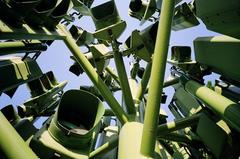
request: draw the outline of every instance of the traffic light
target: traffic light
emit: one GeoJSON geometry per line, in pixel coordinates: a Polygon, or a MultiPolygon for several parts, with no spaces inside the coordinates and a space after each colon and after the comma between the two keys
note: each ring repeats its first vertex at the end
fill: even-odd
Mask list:
{"type": "Polygon", "coordinates": [[[139,20],[143,20],[143,21],[147,20],[154,14],[158,7],[160,9],[160,8],[162,1],[163,0],[151,0],[147,1],[141,0],[131,0],[129,7],[129,15],[133,17],[138,19],[139,20]],[[158,3],[158,6],[157,5],[158,3]]]}
{"type": "Polygon", "coordinates": [[[89,45],[94,42],[94,38],[93,35],[80,27],[78,27],[74,25],[73,24],[69,31],[74,39],[75,39],[78,46],[89,45]]]}
{"type": "Polygon", "coordinates": [[[120,36],[126,27],[126,22],[121,20],[121,19],[118,13],[114,0],[111,0],[95,7],[91,8],[91,10],[92,18],[96,27],[96,32],[94,33],[94,37],[101,40],[107,40],[112,41],[110,40],[116,39],[120,36]]]}
{"type": "Polygon", "coordinates": [[[173,18],[172,27],[173,30],[176,31],[181,30],[192,27],[196,26],[200,24],[194,13],[193,9],[191,9],[191,4],[187,4],[186,2],[180,5],[175,8],[175,14],[173,18]]]}
{"type": "Polygon", "coordinates": [[[26,101],[23,105],[18,107],[18,111],[20,116],[24,117],[27,116],[33,116],[48,115],[54,113],[54,110],[57,106],[59,102],[59,98],[61,97],[61,93],[68,82],[64,81],[60,83],[57,82],[52,72],[47,72],[49,73],[44,74],[39,78],[30,82],[27,84],[30,91],[32,97],[26,101]]]}
{"type": "Polygon", "coordinates": [[[96,27],[96,30],[102,29],[106,27],[110,26],[117,23],[121,21],[121,18],[120,18],[116,7],[115,4],[114,0],[111,0],[95,7],[91,8],[92,18],[96,27]]]}
{"type": "Polygon", "coordinates": [[[158,22],[157,22],[153,24],[141,31],[135,30],[132,33],[131,37],[128,38],[126,42],[127,47],[136,50],[132,52],[137,55],[140,58],[148,62],[152,61],[151,60],[151,57],[154,51],[155,44],[157,32],[158,24],[158,22]]]}
{"type": "Polygon", "coordinates": [[[96,142],[96,138],[100,127],[101,119],[103,117],[105,110],[103,104],[97,97],[90,93],[86,91],[80,90],[69,90],[63,94],[62,98],[57,111],[51,119],[45,123],[45,125],[33,138],[30,145],[35,152],[41,158],[49,158],[55,155],[68,157],[77,158],[87,158],[90,152],[94,147],[94,143],[96,142]],[[39,147],[44,147],[43,149],[39,149],[39,147]]]}
{"type": "Polygon", "coordinates": [[[40,2],[42,0],[4,0],[0,1],[0,14],[2,19],[10,24],[11,24],[16,27],[16,26],[19,27],[22,25],[23,21],[23,19],[29,15],[33,10],[40,2]]]}
{"type": "Polygon", "coordinates": [[[57,24],[64,18],[73,6],[73,4],[71,0],[62,0],[56,7],[50,15],[46,20],[44,23],[44,25],[50,28],[53,28],[54,29],[57,24]]]}

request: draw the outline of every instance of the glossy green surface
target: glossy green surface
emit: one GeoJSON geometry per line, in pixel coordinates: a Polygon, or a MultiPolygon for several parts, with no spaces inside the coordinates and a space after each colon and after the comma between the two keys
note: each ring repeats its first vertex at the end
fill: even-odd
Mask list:
{"type": "Polygon", "coordinates": [[[142,139],[141,146],[141,153],[144,155],[149,157],[153,156],[155,141],[156,143],[156,135],[158,119],[161,97],[163,86],[164,75],[167,57],[168,48],[170,36],[170,30],[173,13],[175,1],[173,0],[164,0],[162,6],[162,13],[160,19],[157,36],[156,44],[154,53],[153,57],[153,61],[150,79],[150,83],[148,99],[145,116],[144,123],[142,139]],[[158,76],[155,75],[157,74],[158,76]]]}

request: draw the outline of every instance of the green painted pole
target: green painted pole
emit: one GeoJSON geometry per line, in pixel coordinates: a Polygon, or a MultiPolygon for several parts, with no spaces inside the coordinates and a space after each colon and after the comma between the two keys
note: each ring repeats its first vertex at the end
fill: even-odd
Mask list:
{"type": "Polygon", "coordinates": [[[115,148],[118,146],[118,136],[116,136],[111,139],[111,140],[99,147],[95,150],[90,153],[89,157],[90,159],[93,158],[97,158],[103,154],[106,153],[115,148]]]}
{"type": "Polygon", "coordinates": [[[113,50],[114,54],[114,59],[118,74],[119,78],[120,84],[121,87],[124,100],[127,113],[131,114],[135,114],[136,113],[134,104],[131,91],[130,88],[127,75],[126,72],[122,55],[119,51],[118,44],[117,46],[116,41],[113,40],[112,45],[113,50]]]}
{"type": "Polygon", "coordinates": [[[141,141],[142,132],[143,128],[143,124],[138,122],[127,122],[121,129],[119,135],[118,154],[118,155],[117,159],[150,159],[140,153],[141,141]]]}
{"type": "Polygon", "coordinates": [[[157,129],[157,125],[159,116],[160,105],[163,86],[164,77],[167,57],[170,36],[172,19],[174,10],[175,0],[163,0],[162,5],[160,20],[157,33],[156,44],[153,57],[153,61],[150,79],[150,84],[149,93],[147,101],[146,111],[145,114],[143,132],[141,146],[141,153],[146,156],[151,157],[153,157],[156,140],[157,129]]]}
{"type": "Polygon", "coordinates": [[[27,44],[23,42],[19,41],[15,42],[0,42],[0,55],[14,54],[19,53],[23,53],[31,51],[43,51],[47,50],[47,46],[43,44],[38,41],[39,42],[34,41],[30,43],[27,44]]]}
{"type": "Polygon", "coordinates": [[[240,105],[223,96],[208,88],[194,81],[190,80],[185,85],[185,89],[190,93],[199,99],[206,104],[206,105],[220,116],[232,127],[236,129],[236,130],[240,132],[240,121],[239,123],[240,115],[240,105]]]}
{"type": "Polygon", "coordinates": [[[165,81],[163,85],[164,89],[166,87],[169,87],[170,86],[178,83],[180,78],[179,77],[175,77],[177,78],[174,78],[170,80],[165,81]]]}
{"type": "MultiPolygon", "coordinates": [[[[177,120],[182,119],[182,117],[177,110],[176,111],[175,104],[174,106],[171,102],[169,105],[169,108],[171,112],[177,120]]],[[[193,133],[189,127],[187,127],[183,129],[184,132],[189,135],[192,139],[196,140],[200,140],[199,139],[196,135],[196,134],[193,133]]]]}
{"type": "Polygon", "coordinates": [[[115,73],[110,67],[106,67],[105,69],[111,76],[119,85],[120,87],[120,83],[119,78],[115,73]]]}
{"type": "Polygon", "coordinates": [[[114,112],[110,109],[105,109],[104,116],[114,116],[114,112]]]}
{"type": "Polygon", "coordinates": [[[35,154],[20,136],[8,121],[2,113],[0,110],[0,123],[1,121],[0,128],[0,151],[3,152],[3,153],[7,159],[38,159],[38,158],[35,154]]]}
{"type": "Polygon", "coordinates": [[[177,112],[176,106],[171,103],[170,103],[168,107],[171,112],[175,118],[176,119],[182,118],[182,117],[178,111],[177,112]]]}
{"type": "Polygon", "coordinates": [[[65,28],[63,25],[58,25],[59,28],[64,32],[66,36],[64,40],[65,43],[75,58],[76,60],[82,67],[83,68],[90,79],[94,84],[101,94],[105,99],[109,106],[113,111],[116,116],[122,124],[128,122],[128,117],[127,115],[121,107],[120,105],[115,98],[112,93],[108,88],[101,78],[99,76],[91,64],[80,50],[78,46],[75,41],[70,34],[65,28]]]}
{"type": "Polygon", "coordinates": [[[140,101],[142,98],[146,90],[149,80],[151,72],[152,64],[150,61],[147,65],[142,78],[140,85],[139,85],[135,99],[135,100],[140,101]]]}
{"type": "Polygon", "coordinates": [[[160,136],[158,136],[158,139],[162,139],[172,141],[183,143],[185,143],[190,144],[198,141],[194,140],[189,136],[176,133],[168,133],[168,134],[160,136]]]}
{"type": "Polygon", "coordinates": [[[188,127],[192,126],[197,124],[201,115],[202,114],[195,114],[190,117],[183,118],[170,122],[169,122],[165,124],[159,125],[157,128],[157,135],[160,136],[164,135],[171,132],[182,129],[188,127]]]}
{"type": "MultiPolygon", "coordinates": [[[[170,80],[165,81],[163,84],[163,88],[165,88],[173,85],[178,83],[180,78],[179,77],[175,77],[177,78],[174,78],[170,80]]],[[[146,93],[148,92],[149,88],[147,88],[146,93]]]]}

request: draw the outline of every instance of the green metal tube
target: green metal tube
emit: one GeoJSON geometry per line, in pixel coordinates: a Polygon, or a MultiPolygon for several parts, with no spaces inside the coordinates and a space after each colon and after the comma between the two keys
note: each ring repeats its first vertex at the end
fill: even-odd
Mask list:
{"type": "Polygon", "coordinates": [[[185,85],[185,89],[190,93],[199,99],[206,104],[206,105],[220,116],[231,126],[240,132],[240,121],[239,123],[240,115],[240,105],[223,96],[208,88],[194,81],[190,80],[185,85]]]}
{"type": "Polygon", "coordinates": [[[118,136],[113,137],[110,141],[109,141],[96,149],[97,150],[92,151],[89,156],[90,159],[93,158],[98,158],[96,157],[100,156],[105,153],[113,149],[118,146],[118,136]]]}
{"type": "Polygon", "coordinates": [[[111,76],[119,85],[120,87],[120,83],[119,78],[110,67],[106,67],[105,69],[111,76]]]}
{"type": "Polygon", "coordinates": [[[158,139],[163,139],[172,141],[176,141],[177,142],[190,144],[194,142],[191,138],[192,137],[186,136],[188,135],[183,135],[176,133],[168,133],[168,134],[160,136],[158,136],[158,139]]]}
{"type": "Polygon", "coordinates": [[[135,99],[136,100],[140,101],[142,98],[146,90],[149,80],[151,72],[152,64],[150,61],[147,65],[142,78],[140,85],[139,85],[135,99]]]}
{"type": "Polygon", "coordinates": [[[138,122],[128,122],[121,128],[119,136],[118,153],[118,159],[146,159],[149,157],[144,156],[140,153],[141,139],[143,127],[143,124],[142,124],[138,122]]]}
{"type": "Polygon", "coordinates": [[[118,74],[122,91],[123,96],[127,113],[131,114],[135,114],[136,113],[134,104],[130,88],[128,81],[128,78],[126,72],[122,55],[119,51],[118,47],[115,41],[113,41],[112,46],[113,44],[114,59],[118,74]]]}
{"type": "MultiPolygon", "coordinates": [[[[165,88],[173,85],[178,83],[180,78],[179,77],[175,77],[177,78],[174,78],[170,80],[164,81],[163,86],[163,88],[165,88]]],[[[145,93],[148,93],[149,88],[148,87],[145,93]]]]}
{"type": "Polygon", "coordinates": [[[160,105],[162,92],[163,88],[163,84],[165,71],[170,35],[172,19],[174,10],[175,0],[163,0],[162,5],[160,20],[157,33],[156,44],[153,56],[153,61],[150,79],[150,86],[145,115],[143,131],[141,146],[141,153],[146,156],[151,157],[153,156],[154,152],[155,142],[156,144],[157,125],[159,116],[160,105]]]}
{"type": "Polygon", "coordinates": [[[170,80],[165,81],[163,85],[164,88],[175,84],[178,83],[180,78],[179,77],[175,77],[177,78],[174,78],[170,80]]]}
{"type": "Polygon", "coordinates": [[[170,155],[172,155],[168,158],[174,158],[172,156],[174,153],[174,151],[172,147],[164,140],[160,140],[162,139],[158,140],[161,145],[169,154],[170,155]]]}
{"type": "MultiPolygon", "coordinates": [[[[172,114],[173,114],[176,119],[181,119],[182,117],[176,109],[174,104],[170,103],[169,106],[168,106],[172,114]]],[[[193,140],[199,140],[199,138],[193,133],[189,127],[187,127],[183,129],[182,132],[184,132],[190,136],[193,140]]]]}
{"type": "Polygon", "coordinates": [[[108,88],[101,78],[99,76],[91,64],[81,52],[78,46],[75,41],[70,34],[65,28],[64,26],[60,25],[57,26],[64,32],[66,36],[64,40],[65,43],[73,55],[76,59],[76,60],[82,67],[83,68],[90,79],[94,84],[101,94],[105,99],[108,104],[113,111],[116,116],[122,124],[128,122],[128,117],[127,115],[121,107],[120,105],[115,98],[112,93],[108,88]]]}
{"type": "Polygon", "coordinates": [[[175,118],[176,119],[182,118],[182,117],[178,111],[177,112],[176,106],[171,103],[170,103],[168,107],[171,112],[175,118]]]}
{"type": "Polygon", "coordinates": [[[32,150],[27,145],[8,121],[2,113],[0,110],[0,123],[1,121],[0,128],[0,149],[6,157],[8,159],[38,159],[38,158],[32,150]]]}
{"type": "Polygon", "coordinates": [[[0,55],[14,54],[19,53],[23,53],[31,51],[44,51],[48,48],[46,47],[48,46],[44,45],[38,41],[39,42],[34,41],[30,43],[27,44],[20,41],[16,41],[18,42],[0,42],[0,55]]]}
{"type": "Polygon", "coordinates": [[[183,118],[170,122],[169,122],[165,124],[159,125],[157,128],[157,132],[158,136],[161,136],[174,131],[182,129],[188,127],[192,126],[197,124],[201,115],[202,114],[196,114],[189,117],[183,118]]]}
{"type": "Polygon", "coordinates": [[[104,116],[114,116],[114,112],[110,109],[105,109],[104,116]]]}

